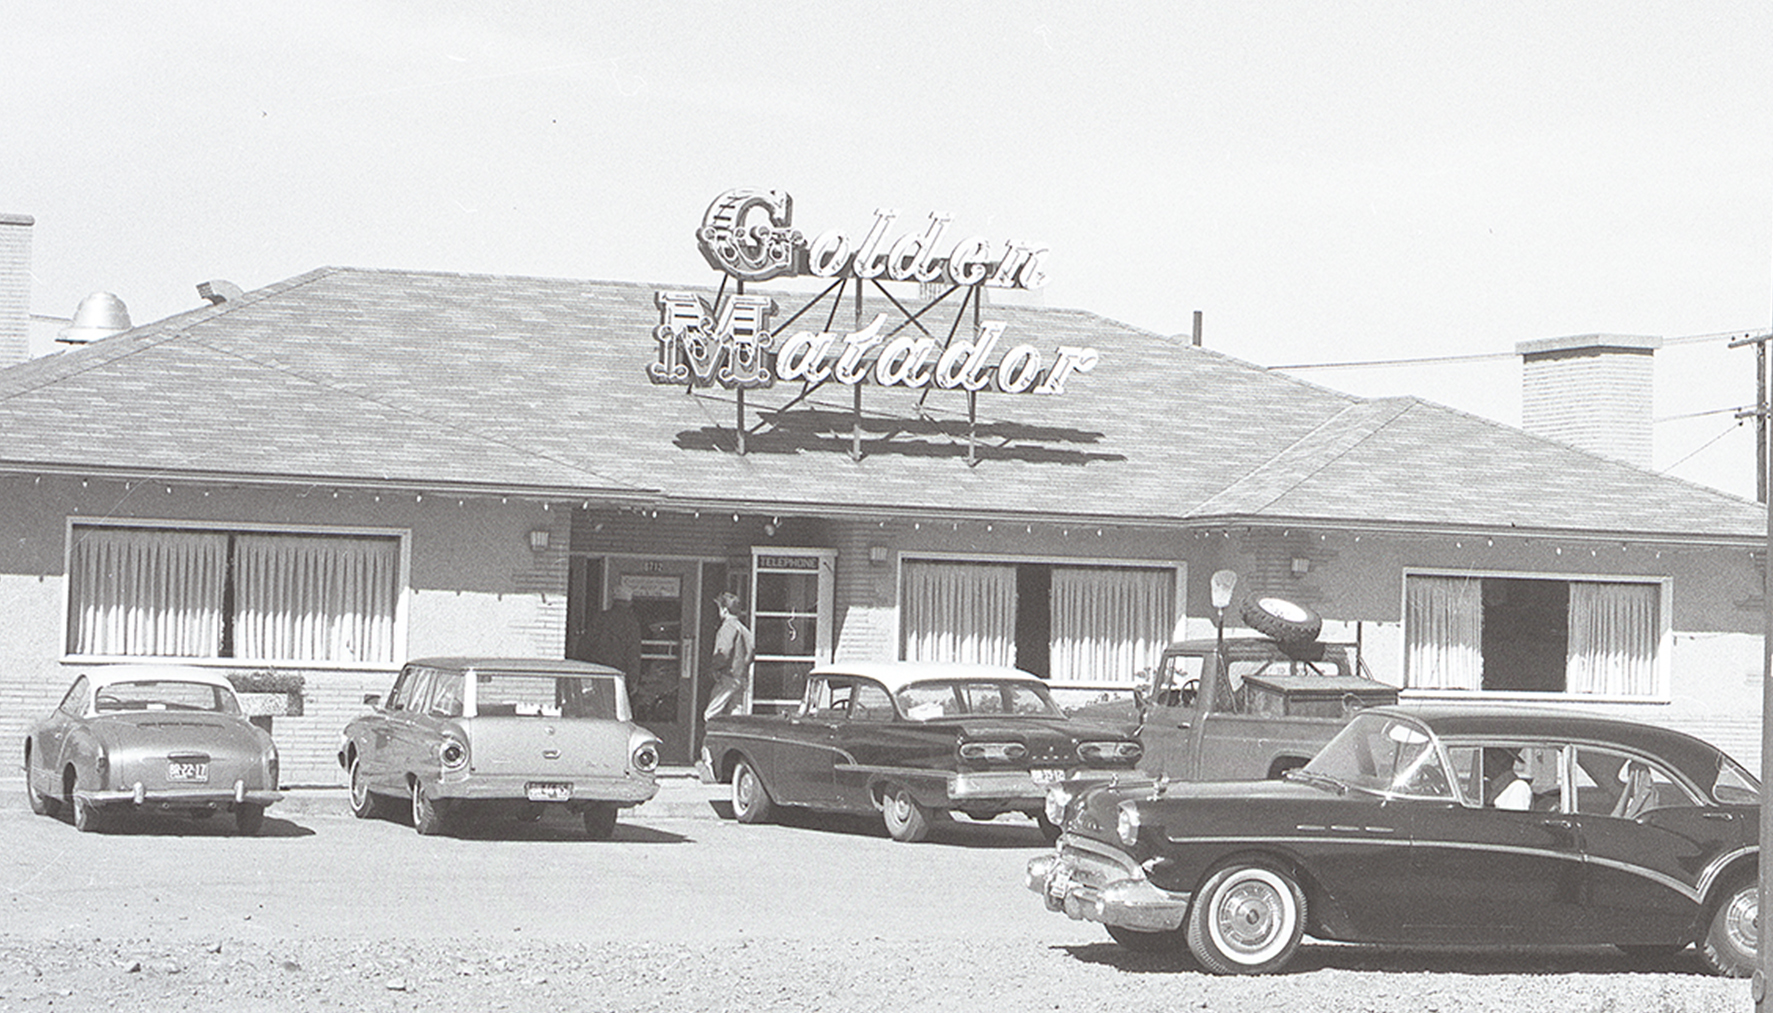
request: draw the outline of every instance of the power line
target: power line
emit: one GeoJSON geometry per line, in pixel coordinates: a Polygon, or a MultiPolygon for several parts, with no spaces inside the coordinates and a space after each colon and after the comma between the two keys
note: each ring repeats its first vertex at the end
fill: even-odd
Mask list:
{"type": "MultiPolygon", "coordinates": [[[[1483,361],[1494,361],[1519,358],[1518,354],[1511,352],[1363,360],[1355,361],[1300,363],[1270,366],[1274,370],[1297,370],[1363,368],[1483,361]]],[[[1756,332],[1745,330],[1736,330],[1662,338],[1663,346],[1739,340],[1753,336],[1756,332]]]]}

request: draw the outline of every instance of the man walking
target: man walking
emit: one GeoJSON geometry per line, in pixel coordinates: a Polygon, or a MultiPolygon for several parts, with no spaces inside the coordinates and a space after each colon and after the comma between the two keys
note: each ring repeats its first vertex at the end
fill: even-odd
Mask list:
{"type": "Polygon", "coordinates": [[[716,595],[714,600],[721,617],[721,624],[715,636],[713,655],[713,690],[704,715],[705,720],[723,714],[742,710],[753,649],[752,633],[739,616],[739,597],[729,590],[716,595]]]}

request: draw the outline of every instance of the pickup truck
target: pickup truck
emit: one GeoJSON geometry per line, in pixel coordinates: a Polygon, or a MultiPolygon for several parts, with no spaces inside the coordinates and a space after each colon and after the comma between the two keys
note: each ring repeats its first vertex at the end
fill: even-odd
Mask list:
{"type": "Polygon", "coordinates": [[[1361,708],[1397,703],[1398,689],[1371,678],[1360,663],[1357,644],[1315,641],[1285,643],[1263,636],[1236,636],[1223,640],[1223,671],[1219,640],[1207,639],[1177,641],[1165,650],[1150,693],[1137,693],[1140,739],[1145,751],[1138,767],[1148,773],[1177,780],[1238,780],[1276,778],[1289,769],[1303,765],[1361,708]]]}
{"type": "Polygon", "coordinates": [[[1361,662],[1359,644],[1318,641],[1322,620],[1308,608],[1272,596],[1251,596],[1240,610],[1249,630],[1221,638],[1182,640],[1167,646],[1148,683],[1135,690],[1131,700],[1089,706],[1074,712],[1075,716],[1134,724],[1144,751],[1137,768],[1150,776],[1189,781],[1270,779],[1307,762],[1359,709],[1398,702],[1398,689],[1373,679],[1361,662]]]}

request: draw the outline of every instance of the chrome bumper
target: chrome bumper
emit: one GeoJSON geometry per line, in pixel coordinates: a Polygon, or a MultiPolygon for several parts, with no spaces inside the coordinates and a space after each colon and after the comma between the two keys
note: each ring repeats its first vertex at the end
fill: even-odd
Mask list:
{"type": "Polygon", "coordinates": [[[1025,872],[1025,886],[1042,896],[1046,907],[1076,920],[1090,920],[1141,931],[1169,931],[1181,927],[1192,895],[1167,891],[1150,883],[1143,871],[1127,854],[1102,843],[1066,834],[1060,841],[1055,852],[1030,859],[1025,872]]]}
{"type": "Polygon", "coordinates": [[[206,785],[190,787],[149,789],[139,783],[127,789],[102,791],[74,790],[73,795],[94,808],[130,804],[146,809],[177,810],[202,809],[223,809],[230,805],[244,803],[266,806],[276,803],[284,797],[280,790],[246,789],[243,782],[237,781],[231,786],[206,785]]]}
{"type": "Polygon", "coordinates": [[[949,775],[947,779],[947,794],[952,801],[961,802],[976,800],[1002,802],[1032,809],[1043,808],[1047,788],[1046,784],[1037,784],[1028,771],[993,771],[989,772],[964,772],[949,775]]]}
{"type": "Polygon", "coordinates": [[[571,783],[572,789],[568,802],[613,802],[623,806],[637,805],[651,799],[659,789],[654,777],[628,776],[589,776],[556,772],[531,776],[471,774],[459,781],[440,781],[426,787],[428,792],[435,799],[491,800],[527,800],[527,785],[534,783],[571,783]]]}

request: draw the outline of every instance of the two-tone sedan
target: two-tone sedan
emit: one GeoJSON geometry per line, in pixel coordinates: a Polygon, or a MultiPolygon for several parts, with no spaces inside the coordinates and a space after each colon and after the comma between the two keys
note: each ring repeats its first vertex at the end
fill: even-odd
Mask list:
{"type": "Polygon", "coordinates": [[[1044,811],[1046,787],[1076,776],[1099,778],[1130,774],[1143,749],[1129,728],[1066,717],[1039,678],[1011,667],[917,662],[877,662],[829,666],[811,671],[800,708],[789,714],[719,716],[709,720],[698,769],[705,782],[731,782],[734,816],[747,824],[767,820],[777,804],[831,811],[880,814],[893,839],[916,842],[928,836],[932,823],[957,811],[981,820],[1012,812],[1026,813],[1057,837],[1044,811]]]}
{"type": "Polygon", "coordinates": [[[1048,799],[1065,825],[1057,850],[1029,862],[1025,882],[1054,912],[1103,923],[1120,944],[1139,949],[1188,948],[1203,967],[1218,974],[1278,971],[1293,957],[1303,937],[1389,945],[1449,945],[1512,948],[1611,944],[1628,952],[1671,953],[1695,944],[1704,963],[1720,975],[1747,976],[1757,965],[1759,784],[1746,770],[1711,745],[1682,733],[1623,720],[1543,710],[1385,707],[1362,712],[1305,766],[1276,781],[1121,784],[1048,799]]]}
{"type": "Polygon", "coordinates": [[[606,666],[567,660],[482,657],[443,657],[414,660],[404,666],[388,694],[365,697],[373,711],[352,720],[344,730],[337,758],[349,775],[351,811],[362,819],[396,807],[395,798],[410,804],[412,823],[420,834],[440,834],[460,817],[504,815],[533,820],[550,804],[581,814],[589,837],[605,840],[613,835],[619,809],[640,804],[656,795],[660,740],[633,722],[623,674],[606,666]]]}
{"type": "Polygon", "coordinates": [[[97,666],[77,676],[55,710],[31,728],[24,744],[26,787],[33,812],[47,815],[66,808],[76,829],[92,832],[119,812],[154,812],[201,818],[231,810],[239,834],[258,834],[266,807],[278,801],[279,757],[270,734],[252,725],[242,714],[233,686],[222,676],[201,668],[158,665],[97,666]]]}

